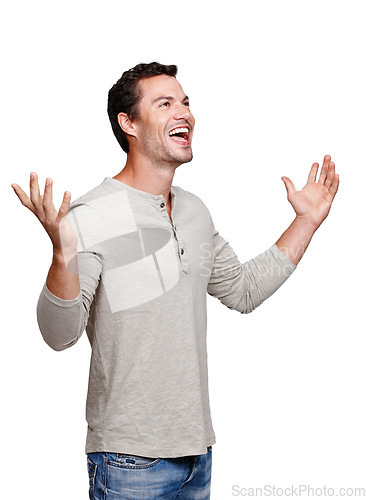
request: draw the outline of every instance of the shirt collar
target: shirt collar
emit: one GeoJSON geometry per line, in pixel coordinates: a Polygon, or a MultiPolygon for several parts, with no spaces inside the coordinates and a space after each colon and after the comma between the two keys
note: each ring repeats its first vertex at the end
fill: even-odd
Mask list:
{"type": "MultiPolygon", "coordinates": [[[[116,179],[106,176],[103,182],[111,182],[115,185],[121,187],[119,188],[125,189],[130,193],[134,195],[144,199],[148,201],[151,201],[155,203],[159,203],[166,200],[162,194],[157,195],[136,189],[116,179]]],[[[171,186],[171,192],[172,201],[173,203],[176,195],[174,186],[171,186]]]]}

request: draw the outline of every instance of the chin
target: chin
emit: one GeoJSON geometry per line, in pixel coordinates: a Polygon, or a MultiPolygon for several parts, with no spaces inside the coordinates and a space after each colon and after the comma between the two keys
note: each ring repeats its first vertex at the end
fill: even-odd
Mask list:
{"type": "Polygon", "coordinates": [[[169,163],[173,163],[179,166],[181,164],[190,162],[193,158],[193,154],[191,150],[187,150],[189,151],[178,152],[169,152],[167,156],[166,154],[165,160],[169,162],[169,163]]]}
{"type": "Polygon", "coordinates": [[[186,159],[184,163],[186,163],[191,162],[193,158],[193,154],[187,159],[186,159]]]}
{"type": "Polygon", "coordinates": [[[192,161],[193,157],[193,154],[191,150],[189,153],[183,156],[184,157],[180,159],[181,163],[187,163],[191,161],[192,161]]]}

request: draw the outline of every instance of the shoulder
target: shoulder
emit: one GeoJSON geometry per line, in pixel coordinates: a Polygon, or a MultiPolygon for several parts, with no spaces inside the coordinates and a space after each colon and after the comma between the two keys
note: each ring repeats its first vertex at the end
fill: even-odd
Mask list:
{"type": "Polygon", "coordinates": [[[79,242],[84,241],[86,246],[88,247],[106,238],[106,224],[102,213],[100,207],[103,203],[103,198],[109,194],[110,194],[110,190],[104,181],[101,184],[91,189],[83,195],[72,201],[69,208],[68,213],[66,217],[78,235],[79,242]]]}
{"type": "Polygon", "coordinates": [[[178,198],[182,200],[183,202],[192,206],[196,209],[198,209],[206,211],[209,213],[209,211],[206,205],[202,199],[199,196],[180,187],[172,185],[172,190],[176,193],[178,198]]]}
{"type": "Polygon", "coordinates": [[[82,205],[88,205],[91,207],[96,204],[105,196],[113,192],[110,185],[107,181],[106,177],[103,182],[91,189],[84,194],[73,201],[70,205],[70,210],[82,205]]]}
{"type": "Polygon", "coordinates": [[[177,208],[180,212],[181,208],[184,212],[186,220],[195,221],[195,224],[200,227],[212,226],[213,224],[211,214],[208,208],[204,202],[199,196],[180,187],[176,186],[171,186],[176,194],[177,198],[177,208]]]}

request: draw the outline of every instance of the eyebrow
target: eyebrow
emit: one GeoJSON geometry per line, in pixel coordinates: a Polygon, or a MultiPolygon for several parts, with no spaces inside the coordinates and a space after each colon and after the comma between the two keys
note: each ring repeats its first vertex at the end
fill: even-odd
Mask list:
{"type": "MultiPolygon", "coordinates": [[[[174,97],[170,96],[160,96],[155,99],[154,98],[153,104],[161,100],[170,100],[168,101],[174,100],[174,97]]],[[[187,95],[183,98],[182,102],[189,100],[189,98],[187,95]]]]}

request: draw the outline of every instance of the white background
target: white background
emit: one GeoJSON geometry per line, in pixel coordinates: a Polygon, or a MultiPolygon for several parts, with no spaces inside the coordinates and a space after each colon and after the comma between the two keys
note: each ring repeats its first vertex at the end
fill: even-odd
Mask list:
{"type": "Polygon", "coordinates": [[[74,347],[57,354],[43,342],[36,320],[36,304],[51,262],[51,242],[35,216],[21,205],[10,184],[16,182],[29,193],[29,172],[38,172],[42,193],[46,177],[53,178],[55,206],[60,206],[64,190],[71,190],[73,200],[123,168],[125,157],[112,133],[106,112],[107,92],[123,71],[143,61],[178,65],[178,78],[189,97],[196,122],[192,162],[179,167],[172,183],[198,195],[210,209],[215,225],[243,262],[264,251],[277,240],[294,218],[281,177],[286,174],[300,189],[306,181],[311,164],[330,153],[340,175],[340,187],[330,215],[322,225],[294,274],[275,295],[250,315],[241,315],[208,296],[208,345],[211,409],[217,441],[213,448],[212,500],[232,499],[232,485],[255,489],[268,484],[281,488],[301,484],[317,487],[366,487],[365,329],[364,324],[364,209],[365,163],[364,154],[366,101],[364,1],[275,1],[175,2],[71,1],[55,2],[19,0],[2,7],[0,33],[2,50],[1,105],[1,183],[3,296],[1,381],[2,385],[2,499],[20,499],[31,496],[40,500],[87,500],[88,484],[84,451],[86,433],[85,406],[90,354],[86,333],[74,347]]]}

